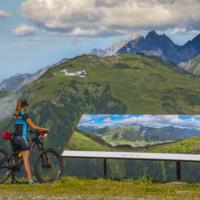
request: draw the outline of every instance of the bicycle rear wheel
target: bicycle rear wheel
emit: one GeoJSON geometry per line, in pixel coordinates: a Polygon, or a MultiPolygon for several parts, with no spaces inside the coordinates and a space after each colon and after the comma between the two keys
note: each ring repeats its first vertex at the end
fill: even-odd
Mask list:
{"type": "Polygon", "coordinates": [[[11,165],[11,160],[6,160],[8,161],[3,162],[4,159],[10,156],[8,152],[1,148],[0,149],[0,184],[4,183],[9,177],[12,171],[12,169],[10,169],[11,165]],[[2,162],[4,163],[1,163],[2,162]]]}
{"type": "Polygon", "coordinates": [[[35,159],[34,164],[34,173],[39,182],[44,183],[51,183],[59,179],[62,173],[63,169],[63,162],[62,158],[58,152],[52,149],[46,149],[45,153],[44,151],[42,151],[40,152],[35,159]]]}

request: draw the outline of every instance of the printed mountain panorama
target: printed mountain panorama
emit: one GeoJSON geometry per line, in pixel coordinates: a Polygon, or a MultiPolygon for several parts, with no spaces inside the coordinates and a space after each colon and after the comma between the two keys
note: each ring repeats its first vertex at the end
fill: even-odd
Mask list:
{"type": "MultiPolygon", "coordinates": [[[[28,101],[29,105],[27,112],[36,125],[50,128],[50,133],[45,142],[45,146],[56,149],[61,153],[79,119],[82,114],[177,114],[198,115],[200,107],[200,96],[199,77],[194,73],[179,66],[175,63],[158,56],[144,55],[136,55],[129,53],[130,54],[115,55],[104,57],[100,57],[93,55],[84,55],[73,58],[49,69],[36,80],[24,86],[15,92],[0,92],[0,99],[6,110],[1,107],[0,126],[1,133],[5,131],[14,132],[14,123],[12,117],[15,110],[15,104],[18,97],[24,98],[28,101]],[[59,71],[65,69],[69,72],[75,72],[85,70],[85,77],[78,76],[68,76],[63,72],[59,71]]],[[[191,133],[186,132],[180,132],[177,128],[167,127],[171,130],[160,130],[153,134],[149,129],[145,134],[141,134],[141,131],[136,131],[134,127],[125,126],[126,131],[123,135],[121,130],[117,131],[113,130],[109,132],[93,134],[92,130],[81,130],[79,126],[75,131],[71,141],[74,142],[80,140],[81,148],[88,150],[90,144],[96,146],[97,150],[115,150],[115,148],[123,148],[127,149],[141,147],[143,149],[138,151],[176,153],[198,153],[200,140],[198,130],[191,133]],[[158,145],[153,148],[144,149],[144,146],[150,146],[152,145],[158,145]],[[121,138],[119,144],[115,141],[121,138]],[[128,141],[125,147],[123,141],[128,141]],[[133,136],[129,133],[134,132],[133,136]],[[168,131],[170,135],[165,134],[168,131]],[[159,145],[168,142],[164,145],[159,145]]],[[[154,168],[159,166],[159,180],[169,180],[174,179],[170,172],[175,171],[175,164],[161,162],[135,161],[111,161],[108,165],[108,174],[112,177],[115,173],[115,165],[119,165],[121,170],[119,177],[129,177],[136,178],[147,174],[146,168],[152,170],[149,174],[150,176],[158,173],[154,168]],[[135,173],[131,169],[132,163],[139,170],[135,173]]],[[[101,161],[97,161],[91,162],[87,159],[66,159],[65,165],[64,175],[81,176],[100,176],[102,172],[101,161]]],[[[187,178],[189,173],[194,179],[193,181],[200,181],[200,176],[192,176],[198,168],[197,165],[190,163],[185,165],[182,169],[187,178]],[[185,172],[189,166],[192,172],[185,172]]],[[[0,139],[0,147],[6,149],[11,153],[10,142],[0,139]]],[[[80,150],[76,144],[69,142],[67,148],[80,150]]],[[[37,151],[35,147],[31,155],[31,163],[33,163],[37,151]]],[[[194,58],[189,57],[185,60],[179,62],[188,61],[194,58]]]]}
{"type": "MultiPolygon", "coordinates": [[[[149,115],[135,115],[137,116],[129,115],[123,115],[123,119],[120,123],[120,119],[118,116],[112,115],[105,118],[105,115],[94,115],[95,116],[93,120],[92,119],[83,126],[79,123],[66,145],[65,150],[93,151],[117,151],[119,152],[124,151],[133,152],[138,151],[166,153],[187,153],[196,154],[200,152],[199,144],[200,130],[195,128],[188,128],[169,126],[163,125],[163,127],[155,128],[157,127],[147,126],[143,125],[143,119],[147,120],[147,116],[150,121],[154,118],[155,124],[159,118],[164,118],[160,115],[153,116],[149,115]],[[117,125],[113,126],[106,125],[102,129],[97,126],[91,126],[91,123],[95,123],[95,118],[104,122],[109,121],[114,123],[115,120],[111,121],[111,117],[118,120],[117,125]],[[179,149],[175,148],[177,144],[178,145],[191,140],[190,136],[196,141],[191,144],[189,148],[183,150],[181,147],[179,149]],[[130,122],[129,125],[123,125],[124,122],[130,121],[133,118],[137,117],[138,123],[130,122]]],[[[195,123],[199,123],[199,117],[193,116],[183,115],[182,118],[182,123],[185,122],[184,126],[188,126],[186,124],[188,119],[191,119],[190,127],[195,123]],[[187,119],[186,122],[183,118],[187,119]]],[[[173,118],[173,116],[169,115],[165,115],[166,118],[173,118]]],[[[87,116],[93,118],[93,115],[86,115],[87,116]]]]}

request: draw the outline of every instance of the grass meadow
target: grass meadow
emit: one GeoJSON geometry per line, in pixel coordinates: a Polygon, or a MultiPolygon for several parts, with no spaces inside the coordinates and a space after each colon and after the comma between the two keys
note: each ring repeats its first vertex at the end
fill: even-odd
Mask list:
{"type": "Polygon", "coordinates": [[[0,185],[0,199],[69,199],[73,200],[78,199],[130,199],[163,199],[161,200],[168,199],[200,199],[200,184],[190,184],[183,182],[177,182],[165,183],[155,182],[147,177],[136,181],[130,180],[123,180],[119,181],[115,180],[99,178],[87,179],[89,178],[63,177],[61,179],[51,184],[28,185],[26,179],[19,179],[23,182],[19,185],[10,184],[10,179],[4,184],[0,185]]]}

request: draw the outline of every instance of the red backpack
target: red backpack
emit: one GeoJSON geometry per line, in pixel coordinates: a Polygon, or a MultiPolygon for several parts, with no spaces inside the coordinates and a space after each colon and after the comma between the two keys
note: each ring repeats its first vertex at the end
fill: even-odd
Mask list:
{"type": "Polygon", "coordinates": [[[13,134],[8,132],[3,132],[2,134],[2,138],[7,140],[11,140],[12,139],[11,135],[13,134]]]}

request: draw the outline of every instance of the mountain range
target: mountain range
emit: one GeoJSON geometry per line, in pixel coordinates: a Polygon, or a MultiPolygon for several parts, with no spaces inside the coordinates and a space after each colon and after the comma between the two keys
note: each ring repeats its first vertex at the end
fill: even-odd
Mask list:
{"type": "Polygon", "coordinates": [[[133,142],[138,141],[144,141],[148,142],[153,141],[161,141],[163,142],[168,140],[173,141],[184,139],[198,135],[200,135],[200,131],[195,129],[188,129],[186,128],[182,129],[175,127],[172,126],[159,128],[154,128],[137,124],[132,124],[134,125],[130,125],[124,126],[125,125],[120,125],[113,127],[98,128],[96,127],[89,127],[79,126],[78,128],[82,130],[86,131],[99,136],[103,138],[106,142],[111,141],[116,141],[120,142],[120,140],[125,140],[133,142]]]}
{"type": "Polygon", "coordinates": [[[183,46],[174,44],[172,40],[167,36],[165,34],[161,35],[159,35],[154,31],[152,31],[148,33],[146,37],[141,36],[143,35],[138,34],[134,34],[127,40],[122,40],[119,42],[115,43],[112,47],[105,50],[97,49],[98,48],[93,49],[90,53],[92,55],[96,55],[101,57],[110,56],[116,54],[124,54],[127,52],[127,48],[130,48],[130,53],[135,54],[139,52],[143,52],[147,55],[156,55],[168,60],[170,60],[178,64],[182,62],[188,61],[196,57],[200,54],[200,34],[198,35],[191,41],[186,42],[183,46]]]}
{"type": "MultiPolygon", "coordinates": [[[[113,46],[105,50],[97,49],[93,49],[90,54],[95,55],[102,57],[111,56],[115,54],[126,54],[128,47],[133,55],[134,54],[143,52],[147,55],[156,55],[161,57],[165,59],[173,62],[167,64],[172,66],[172,68],[177,69],[182,73],[184,72],[181,68],[190,73],[196,75],[200,74],[200,62],[197,57],[200,53],[200,35],[196,36],[192,41],[188,41],[185,45],[181,46],[174,44],[171,39],[164,34],[159,36],[155,31],[150,31],[145,38],[139,34],[133,34],[130,38],[126,40],[122,40],[112,45],[113,46]],[[175,65],[179,63],[179,66],[175,65]]],[[[17,91],[25,85],[29,84],[36,80],[40,77],[47,71],[52,68],[58,66],[63,63],[70,59],[65,58],[53,65],[49,65],[46,67],[33,74],[16,74],[11,77],[0,82],[0,92],[8,92],[17,91]]]]}
{"type": "Polygon", "coordinates": [[[0,92],[9,92],[16,91],[20,90],[23,86],[31,83],[35,81],[40,77],[46,72],[50,69],[55,67],[63,63],[68,61],[69,59],[67,58],[65,58],[52,65],[49,65],[33,74],[27,74],[29,73],[23,74],[18,74],[18,73],[11,77],[0,82],[0,92]]]}
{"type": "Polygon", "coordinates": [[[129,39],[125,40],[123,39],[120,41],[112,45],[112,47],[106,49],[105,51],[100,49],[96,49],[96,48],[92,50],[90,54],[92,55],[96,55],[100,57],[112,56],[113,55],[120,49],[128,43],[131,42],[136,44],[144,37],[139,34],[132,34],[132,35],[129,39]]]}

